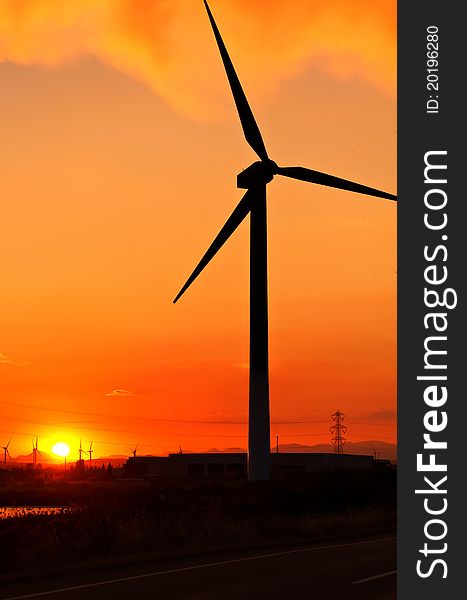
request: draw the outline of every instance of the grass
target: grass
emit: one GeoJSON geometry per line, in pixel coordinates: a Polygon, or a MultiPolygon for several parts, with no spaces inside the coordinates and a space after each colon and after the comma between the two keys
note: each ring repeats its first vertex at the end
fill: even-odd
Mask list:
{"type": "Polygon", "coordinates": [[[22,495],[23,504],[30,501],[36,505],[58,503],[70,505],[74,503],[85,507],[80,510],[0,521],[0,566],[5,573],[30,572],[37,569],[64,568],[86,562],[97,562],[128,556],[142,556],[154,553],[201,553],[217,548],[257,544],[282,543],[362,536],[395,529],[395,508],[396,496],[395,473],[354,473],[337,472],[317,474],[301,480],[253,485],[244,482],[214,483],[157,484],[141,490],[120,489],[110,484],[94,488],[86,486],[32,489],[22,495]]]}

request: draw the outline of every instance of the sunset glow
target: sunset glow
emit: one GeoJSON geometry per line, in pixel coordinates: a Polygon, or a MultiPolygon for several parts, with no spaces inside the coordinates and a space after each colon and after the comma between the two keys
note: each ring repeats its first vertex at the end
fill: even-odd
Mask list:
{"type": "MultiPolygon", "coordinates": [[[[0,4],[0,165],[2,292],[0,300],[0,436],[11,443],[11,455],[31,453],[31,436],[59,456],[78,456],[79,440],[97,456],[124,455],[137,445],[139,454],[246,447],[248,392],[248,223],[244,223],[176,307],[171,301],[240,198],[235,175],[256,159],[245,143],[202,2],[27,0],[0,4]]],[[[271,444],[311,444],[330,443],[331,414],[339,408],[346,414],[347,440],[396,442],[396,210],[395,203],[278,178],[268,187],[269,253],[271,444]]],[[[302,165],[396,193],[395,1],[296,1],[292,15],[287,0],[212,0],[212,7],[272,156],[284,165],[302,165]]]]}
{"type": "Polygon", "coordinates": [[[52,448],[52,452],[58,456],[62,457],[64,458],[68,456],[70,452],[70,448],[69,447],[66,443],[62,442],[57,442],[59,443],[54,444],[52,448]]]}

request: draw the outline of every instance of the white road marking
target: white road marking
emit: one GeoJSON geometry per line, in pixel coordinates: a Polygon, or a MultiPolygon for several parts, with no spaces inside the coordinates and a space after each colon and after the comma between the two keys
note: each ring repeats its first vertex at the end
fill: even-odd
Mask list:
{"type": "Polygon", "coordinates": [[[137,580],[153,577],[214,567],[256,560],[319,550],[332,549],[375,543],[397,539],[393,536],[385,538],[340,544],[302,548],[278,552],[226,560],[171,569],[147,573],[143,574],[84,584],[29,594],[5,598],[0,600],[20,600],[39,597],[56,594],[90,588],[137,580]]]}
{"type": "Polygon", "coordinates": [[[375,580],[386,577],[387,576],[393,575],[397,573],[397,570],[392,570],[394,571],[391,571],[380,574],[363,579],[352,582],[353,585],[356,585],[369,582],[375,580]]]}

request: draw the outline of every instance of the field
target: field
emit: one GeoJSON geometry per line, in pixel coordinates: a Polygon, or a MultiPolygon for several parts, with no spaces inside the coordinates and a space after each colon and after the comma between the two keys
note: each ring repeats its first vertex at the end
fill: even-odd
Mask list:
{"type": "Polygon", "coordinates": [[[3,576],[73,568],[88,564],[98,566],[108,562],[146,557],[150,555],[191,555],[225,548],[350,538],[396,530],[396,472],[354,472],[321,473],[294,481],[249,485],[245,482],[166,483],[129,485],[112,482],[74,485],[54,484],[5,489],[0,492],[0,505],[61,506],[68,509],[58,514],[44,514],[0,521],[0,567],[3,576]]]}

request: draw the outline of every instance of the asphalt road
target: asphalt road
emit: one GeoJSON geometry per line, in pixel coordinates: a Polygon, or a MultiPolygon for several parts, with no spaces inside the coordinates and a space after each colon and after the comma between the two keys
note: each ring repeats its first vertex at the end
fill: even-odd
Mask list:
{"type": "Polygon", "coordinates": [[[396,537],[387,537],[378,539],[256,552],[231,553],[208,559],[175,560],[154,565],[122,567],[92,573],[68,574],[42,580],[11,583],[0,589],[0,600],[39,598],[46,600],[143,600],[147,599],[194,600],[253,600],[333,599],[387,600],[396,598],[396,537]]]}

